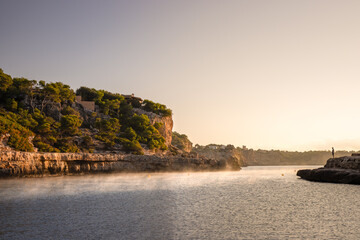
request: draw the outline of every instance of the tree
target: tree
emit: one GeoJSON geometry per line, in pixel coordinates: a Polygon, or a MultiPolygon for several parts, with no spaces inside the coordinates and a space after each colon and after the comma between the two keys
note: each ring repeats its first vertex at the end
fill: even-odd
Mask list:
{"type": "Polygon", "coordinates": [[[136,140],[137,140],[141,143],[147,144],[151,149],[157,148],[158,149],[166,150],[167,148],[164,137],[163,137],[155,127],[150,124],[150,122],[149,118],[145,115],[144,114],[140,115],[134,114],[132,118],[131,118],[129,122],[130,126],[134,129],[137,135],[136,140]]]}
{"type": "Polygon", "coordinates": [[[83,86],[76,90],[76,95],[80,95],[84,101],[93,101],[98,102],[96,101],[101,101],[104,95],[104,93],[97,90],[93,88],[88,88],[83,86]]]}
{"type": "Polygon", "coordinates": [[[13,111],[17,110],[18,106],[18,104],[15,99],[11,98],[12,99],[7,99],[7,108],[13,111]]]}
{"type": "Polygon", "coordinates": [[[10,75],[5,74],[1,68],[0,69],[0,91],[1,91],[5,92],[8,88],[8,87],[12,85],[12,79],[10,75]]]}
{"type": "Polygon", "coordinates": [[[9,134],[9,139],[7,144],[11,147],[17,150],[24,151],[33,151],[33,147],[30,142],[29,139],[34,136],[34,133],[28,129],[20,125],[16,120],[12,118],[10,114],[2,113],[1,111],[0,116],[0,135],[9,134]]]}
{"type": "Polygon", "coordinates": [[[136,132],[130,127],[128,127],[125,132],[125,134],[126,138],[130,140],[131,141],[136,140],[137,136],[136,132]]]}
{"type": "Polygon", "coordinates": [[[32,110],[33,111],[34,111],[35,105],[37,86],[37,81],[33,80],[29,80],[25,78],[14,78],[13,81],[12,85],[8,88],[6,93],[3,95],[5,95],[9,98],[13,98],[19,102],[22,102],[24,99],[29,104],[32,110]]]}
{"type": "Polygon", "coordinates": [[[70,87],[70,86],[64,84],[60,82],[44,84],[42,81],[40,84],[44,88],[40,91],[41,107],[41,112],[43,112],[45,107],[50,104],[52,105],[57,104],[62,108],[62,104],[63,104],[68,101],[73,102],[75,97],[75,93],[73,91],[70,87]]]}
{"type": "Polygon", "coordinates": [[[79,133],[79,129],[77,129],[81,126],[82,122],[77,115],[63,115],[60,121],[61,125],[60,130],[61,128],[62,134],[63,134],[71,136],[75,135],[79,133]]]}
{"type": "Polygon", "coordinates": [[[73,108],[69,106],[66,106],[66,107],[62,109],[61,113],[64,115],[75,115],[79,117],[80,117],[80,113],[76,110],[73,108]]]}
{"type": "Polygon", "coordinates": [[[150,112],[153,112],[160,115],[165,116],[170,116],[172,115],[172,111],[166,107],[166,105],[161,104],[153,102],[153,101],[148,100],[144,100],[143,105],[144,103],[143,109],[150,112]]]}
{"type": "Polygon", "coordinates": [[[95,127],[99,129],[99,133],[94,137],[97,139],[104,142],[108,148],[112,148],[115,144],[115,142],[117,138],[117,134],[119,134],[120,130],[120,124],[118,119],[114,118],[110,118],[109,120],[98,118],[97,118],[95,123],[95,127]]]}

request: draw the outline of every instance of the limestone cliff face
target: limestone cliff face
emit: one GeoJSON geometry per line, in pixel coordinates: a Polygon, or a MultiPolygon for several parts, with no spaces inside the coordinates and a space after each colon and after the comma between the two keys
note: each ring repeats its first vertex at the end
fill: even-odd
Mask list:
{"type": "Polygon", "coordinates": [[[171,144],[177,148],[185,152],[186,152],[190,153],[192,150],[192,143],[185,134],[181,134],[177,132],[173,132],[172,135],[172,140],[171,144]]]}
{"type": "MultiPolygon", "coordinates": [[[[225,170],[225,167],[221,161],[199,156],[196,154],[184,154],[172,156],[158,155],[137,155],[114,153],[38,153],[11,151],[0,151],[0,177],[29,176],[59,175],[93,173],[116,172],[144,172],[167,171],[200,171],[225,170]]],[[[227,170],[238,170],[238,168],[231,168],[227,170]]]]}
{"type": "Polygon", "coordinates": [[[152,125],[153,124],[156,122],[162,123],[162,125],[159,130],[160,134],[165,138],[167,147],[168,146],[170,146],[172,141],[172,135],[173,121],[172,116],[168,116],[164,117],[154,113],[145,111],[141,109],[137,108],[135,108],[134,107],[133,112],[140,115],[143,114],[147,115],[152,125]]]}
{"type": "Polygon", "coordinates": [[[297,173],[297,175],[304,179],[312,181],[326,182],[339,183],[356,184],[360,184],[360,156],[356,154],[352,156],[348,156],[336,158],[330,158],[326,164],[323,168],[315,169],[309,170],[311,169],[299,170],[297,173]]]}
{"type": "Polygon", "coordinates": [[[208,158],[210,158],[218,160],[224,167],[229,168],[234,168],[241,169],[242,166],[246,166],[246,164],[244,161],[244,159],[241,154],[233,148],[229,147],[230,148],[222,149],[217,149],[205,148],[201,149],[197,148],[193,148],[193,151],[199,154],[208,158]]]}
{"type": "Polygon", "coordinates": [[[3,134],[5,135],[0,135],[0,152],[3,151],[11,151],[11,148],[8,146],[7,145],[8,140],[10,136],[10,134],[3,134]]]}
{"type": "Polygon", "coordinates": [[[183,151],[187,152],[191,152],[192,150],[192,143],[190,142],[185,142],[184,144],[183,151]]]}

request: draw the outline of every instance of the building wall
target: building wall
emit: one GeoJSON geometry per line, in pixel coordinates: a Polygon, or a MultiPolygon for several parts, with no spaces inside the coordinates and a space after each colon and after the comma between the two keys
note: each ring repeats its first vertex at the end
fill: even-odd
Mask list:
{"type": "Polygon", "coordinates": [[[82,101],[82,100],[81,96],[76,96],[75,99],[75,101],[84,107],[84,109],[91,111],[95,111],[95,102],[93,101],[82,101]]]}

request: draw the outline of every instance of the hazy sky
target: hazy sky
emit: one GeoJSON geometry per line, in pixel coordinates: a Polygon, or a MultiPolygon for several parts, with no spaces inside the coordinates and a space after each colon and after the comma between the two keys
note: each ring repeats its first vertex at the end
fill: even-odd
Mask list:
{"type": "Polygon", "coordinates": [[[266,149],[306,150],[315,149],[360,149],[360,1],[333,0],[235,1],[202,1],[190,0],[138,1],[82,0],[57,1],[0,0],[0,67],[11,76],[48,81],[61,81],[73,87],[86,86],[125,94],[134,93],[138,96],[165,104],[174,111],[174,130],[187,134],[192,142],[202,144],[215,143],[266,149]]]}

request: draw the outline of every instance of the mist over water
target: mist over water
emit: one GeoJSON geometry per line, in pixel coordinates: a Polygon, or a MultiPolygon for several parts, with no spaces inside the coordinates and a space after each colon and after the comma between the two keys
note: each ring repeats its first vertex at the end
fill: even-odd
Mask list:
{"type": "Polygon", "coordinates": [[[280,167],[248,167],[238,172],[176,173],[91,175],[83,176],[0,180],[0,239],[182,239],[357,239],[360,235],[360,186],[309,182],[296,178],[296,170],[306,168],[314,168],[317,166],[294,166],[280,167]]]}

